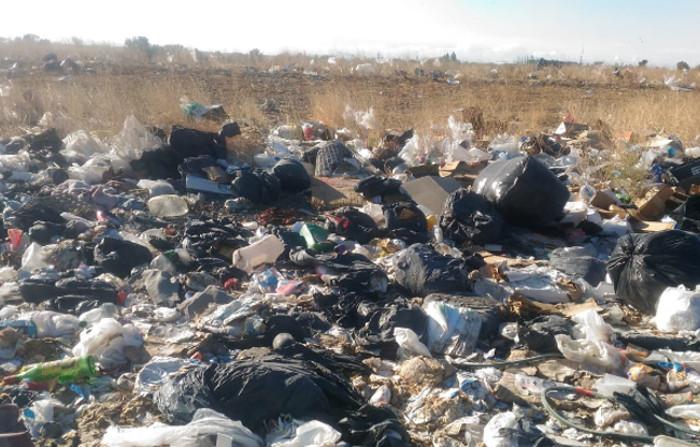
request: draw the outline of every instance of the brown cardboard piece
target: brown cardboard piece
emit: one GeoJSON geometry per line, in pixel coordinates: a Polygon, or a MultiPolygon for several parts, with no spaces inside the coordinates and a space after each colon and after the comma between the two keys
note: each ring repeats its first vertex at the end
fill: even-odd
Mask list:
{"type": "Polygon", "coordinates": [[[635,205],[639,208],[635,214],[642,220],[653,221],[660,219],[666,212],[666,201],[673,196],[674,193],[673,188],[667,185],[659,185],[651,188],[644,197],[635,201],[635,205]]]}

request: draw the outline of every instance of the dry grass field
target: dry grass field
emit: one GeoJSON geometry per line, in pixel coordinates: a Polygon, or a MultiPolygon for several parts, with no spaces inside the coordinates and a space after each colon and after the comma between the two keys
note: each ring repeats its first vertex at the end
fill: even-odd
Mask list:
{"type": "MultiPolygon", "coordinates": [[[[478,115],[482,122],[481,136],[485,141],[502,132],[518,135],[553,130],[568,112],[579,121],[603,128],[614,136],[645,136],[655,132],[678,135],[687,147],[695,145],[700,131],[700,91],[677,92],[663,84],[670,75],[689,85],[700,80],[700,69],[681,71],[669,68],[580,65],[547,66],[538,68],[536,64],[477,64],[450,62],[396,60],[381,62],[359,59],[336,59],[301,55],[219,54],[194,53],[178,48],[147,55],[137,50],[120,47],[0,41],[0,89],[0,136],[8,137],[21,128],[35,125],[46,111],[53,114],[62,132],[85,129],[110,135],[120,128],[125,116],[133,114],[144,123],[167,127],[173,124],[195,125],[184,116],[178,105],[182,96],[207,104],[222,104],[232,118],[249,125],[263,135],[274,125],[314,119],[335,127],[355,127],[373,146],[387,128],[402,129],[411,127],[425,135],[445,133],[448,116],[456,114],[467,121],[478,115]],[[42,67],[42,56],[51,53],[78,61],[82,69],[76,72],[46,72],[42,67]],[[376,123],[372,130],[361,129],[343,117],[346,106],[361,110],[373,109],[376,123]],[[370,64],[363,72],[356,69],[359,64],[370,64]]],[[[641,173],[634,173],[621,152],[619,168],[632,185],[641,173]]],[[[198,128],[217,125],[197,122],[198,128]]]]}

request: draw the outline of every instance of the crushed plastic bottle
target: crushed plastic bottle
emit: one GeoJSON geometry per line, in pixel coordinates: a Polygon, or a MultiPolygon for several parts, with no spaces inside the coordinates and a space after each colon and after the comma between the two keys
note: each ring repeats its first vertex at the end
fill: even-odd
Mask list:
{"type": "Polygon", "coordinates": [[[188,214],[189,210],[188,205],[186,200],[180,196],[172,194],[165,194],[163,195],[159,195],[150,199],[147,203],[148,208],[151,214],[158,217],[170,218],[173,217],[180,217],[188,214]]]}

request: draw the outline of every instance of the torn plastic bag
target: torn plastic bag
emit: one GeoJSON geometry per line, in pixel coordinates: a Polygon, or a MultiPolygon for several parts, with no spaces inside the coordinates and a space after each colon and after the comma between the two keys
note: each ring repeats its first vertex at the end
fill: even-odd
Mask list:
{"type": "Polygon", "coordinates": [[[444,236],[460,244],[466,242],[481,245],[499,241],[504,225],[503,218],[493,204],[480,195],[463,188],[461,188],[450,194],[446,202],[440,223],[444,236]]]}
{"type": "Polygon", "coordinates": [[[127,161],[139,159],[146,152],[159,148],[162,144],[162,140],[139,122],[132,114],[126,118],[119,134],[115,136],[112,142],[112,152],[120,159],[127,161]]]}
{"type": "Polygon", "coordinates": [[[273,338],[272,346],[274,351],[286,358],[314,362],[336,373],[350,374],[361,373],[369,373],[370,369],[354,356],[350,355],[340,354],[328,349],[311,345],[307,346],[297,341],[288,333],[280,333],[273,338]]]}
{"type": "Polygon", "coordinates": [[[433,357],[426,345],[422,343],[415,332],[409,328],[395,327],[393,332],[396,342],[404,352],[415,355],[421,355],[427,357],[433,357]]]}
{"type": "Polygon", "coordinates": [[[73,347],[72,351],[75,356],[80,357],[89,355],[94,357],[106,370],[124,366],[129,360],[127,352],[129,348],[138,348],[143,346],[144,342],[143,337],[135,326],[131,324],[123,325],[113,318],[104,318],[94,325],[81,332],[79,342],[73,347]]]}
{"type": "Polygon", "coordinates": [[[481,315],[477,312],[467,308],[453,306],[440,301],[426,300],[423,305],[423,309],[428,317],[427,334],[426,332],[427,345],[431,352],[438,354],[445,354],[457,357],[463,357],[471,354],[476,345],[481,329],[481,315]]]}
{"type": "Polygon", "coordinates": [[[581,339],[577,340],[572,339],[569,335],[561,334],[554,336],[559,350],[565,358],[586,367],[599,368],[605,371],[616,372],[620,372],[627,361],[618,350],[618,349],[608,343],[600,341],[594,341],[581,339]]]}
{"type": "Polygon", "coordinates": [[[169,425],[158,423],[143,427],[125,428],[110,426],[105,433],[102,439],[102,445],[109,447],[147,447],[159,445],[166,445],[170,447],[214,447],[220,445],[217,439],[221,439],[231,447],[264,447],[262,439],[253,433],[238,421],[234,421],[220,413],[210,409],[202,408],[195,412],[191,421],[184,425],[169,425]]]}
{"type": "Polygon", "coordinates": [[[21,295],[25,301],[34,304],[46,300],[53,300],[65,296],[79,296],[86,300],[94,300],[115,303],[117,298],[117,291],[115,287],[105,282],[94,280],[88,280],[76,278],[65,278],[57,281],[53,278],[30,277],[24,280],[20,281],[19,288],[21,295]]]}
{"type": "Polygon", "coordinates": [[[302,163],[297,160],[291,159],[283,159],[276,163],[272,170],[274,174],[279,180],[281,188],[284,192],[296,193],[304,191],[310,188],[311,184],[311,179],[306,169],[302,163]]]}
{"type": "Polygon", "coordinates": [[[607,268],[615,288],[616,295],[626,303],[647,314],[654,314],[659,296],[666,288],[681,285],[694,289],[700,282],[700,236],[675,229],[647,234],[630,234],[620,238],[607,263],[607,268]]]}
{"type": "Polygon", "coordinates": [[[95,262],[99,265],[106,271],[122,278],[126,278],[134,267],[149,263],[152,258],[150,251],[145,246],[125,240],[106,237],[95,246],[94,253],[95,262]]]}
{"type": "Polygon", "coordinates": [[[344,268],[340,268],[336,264],[331,273],[324,274],[322,277],[327,284],[349,291],[368,294],[386,293],[388,286],[388,280],[386,274],[375,265],[370,262],[354,262],[349,266],[344,268]]]}
{"type": "Polygon", "coordinates": [[[223,247],[228,247],[234,249],[240,248],[248,245],[246,239],[253,235],[251,232],[241,227],[239,223],[233,221],[227,218],[206,220],[193,219],[187,221],[184,233],[185,239],[182,244],[188,251],[197,257],[201,258],[218,255],[218,251],[223,247]]]}
{"type": "Polygon", "coordinates": [[[700,233],[700,196],[694,195],[688,198],[683,204],[672,212],[671,216],[678,224],[677,229],[678,229],[695,233],[700,233]]]}
{"type": "Polygon", "coordinates": [[[35,199],[23,205],[18,209],[10,213],[10,222],[12,226],[27,231],[36,221],[42,221],[57,224],[65,224],[65,221],[58,210],[50,204],[51,197],[41,199],[35,199]]]}
{"type": "Polygon", "coordinates": [[[590,252],[583,247],[562,247],[553,250],[550,254],[550,265],[556,269],[561,271],[575,278],[582,278],[592,286],[596,286],[605,279],[606,273],[606,263],[590,255],[590,252]]]}
{"type": "Polygon", "coordinates": [[[386,407],[381,408],[366,404],[357,410],[353,411],[346,417],[341,420],[339,424],[343,435],[343,439],[355,445],[382,447],[397,447],[412,446],[413,444],[406,430],[392,410],[386,407]]]}
{"type": "Polygon", "coordinates": [[[214,157],[207,155],[201,155],[203,156],[190,157],[186,158],[178,167],[178,170],[183,178],[189,175],[194,175],[200,177],[206,178],[215,182],[228,180],[227,174],[222,166],[217,161],[214,157]]]}
{"type": "Polygon", "coordinates": [[[471,287],[468,277],[469,272],[479,268],[484,265],[483,259],[477,255],[461,259],[440,255],[432,246],[425,244],[414,244],[398,253],[394,259],[395,279],[398,284],[415,296],[425,296],[431,293],[456,293],[469,291],[471,287]]]}
{"type": "Polygon", "coordinates": [[[266,204],[276,201],[279,197],[281,191],[280,187],[280,183],[277,177],[264,171],[257,170],[252,172],[238,172],[238,174],[232,183],[232,192],[239,196],[247,199],[256,204],[266,204]]]}
{"type": "Polygon", "coordinates": [[[68,135],[63,139],[64,149],[59,152],[68,160],[66,161],[83,163],[94,154],[101,153],[108,153],[110,149],[108,145],[104,144],[100,139],[84,130],[78,130],[68,135]]]}
{"type": "Polygon", "coordinates": [[[553,353],[558,351],[555,335],[561,334],[570,335],[573,328],[572,323],[567,319],[557,315],[544,315],[518,325],[518,334],[520,342],[524,343],[530,350],[540,353],[553,353]]]}
{"type": "Polygon", "coordinates": [[[428,232],[427,221],[425,215],[414,203],[408,202],[400,202],[383,206],[386,227],[392,237],[400,239],[409,244],[425,242],[428,240],[428,232]]]}
{"type": "Polygon", "coordinates": [[[565,275],[549,267],[540,267],[533,264],[519,269],[513,268],[505,271],[505,275],[508,280],[508,286],[518,293],[527,297],[541,302],[555,304],[569,302],[570,298],[567,290],[559,286],[560,282],[567,279],[565,275]]]}
{"type": "Polygon", "coordinates": [[[319,421],[311,421],[303,423],[299,421],[292,421],[292,427],[285,427],[287,430],[292,429],[294,433],[282,433],[279,435],[273,436],[267,435],[266,440],[270,447],[322,447],[334,445],[340,440],[341,434],[330,426],[319,421]]]}
{"type": "Polygon", "coordinates": [[[503,321],[502,307],[498,301],[492,298],[481,296],[470,296],[455,294],[433,293],[425,297],[424,303],[435,301],[445,303],[453,307],[462,309],[463,308],[478,313],[481,319],[481,327],[479,333],[479,340],[486,342],[498,336],[499,332],[499,328],[503,321]]]}
{"type": "Polygon", "coordinates": [[[475,192],[484,196],[495,205],[509,223],[527,227],[535,227],[552,224],[563,216],[563,209],[569,198],[569,192],[564,184],[542,163],[531,157],[522,157],[509,160],[497,161],[488,165],[479,175],[475,181],[474,188],[475,192]]]}
{"type": "Polygon", "coordinates": [[[366,244],[378,234],[378,227],[372,217],[352,207],[343,207],[336,210],[331,214],[327,216],[327,227],[329,231],[357,242],[361,244],[366,244]]]}
{"type": "Polygon", "coordinates": [[[370,200],[378,196],[382,197],[387,195],[398,194],[400,190],[401,182],[400,180],[378,176],[373,176],[362,179],[357,184],[354,188],[355,191],[363,195],[366,199],[370,200]]]}
{"type": "Polygon", "coordinates": [[[492,417],[483,428],[483,441],[486,447],[527,447],[531,446],[546,447],[552,447],[554,444],[547,438],[542,433],[535,423],[527,417],[519,417],[512,411],[508,411],[499,413],[492,417]]]}

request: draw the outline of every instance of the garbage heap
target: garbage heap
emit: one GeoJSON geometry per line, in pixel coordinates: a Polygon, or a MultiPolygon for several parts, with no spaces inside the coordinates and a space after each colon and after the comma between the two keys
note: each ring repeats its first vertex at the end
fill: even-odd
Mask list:
{"type": "Polygon", "coordinates": [[[628,135],[624,148],[647,171],[647,196],[635,197],[605,181],[600,169],[618,164],[611,135],[568,118],[551,134],[485,137],[482,131],[451,116],[443,138],[427,138],[409,130],[387,131],[378,147],[370,147],[354,132],[311,122],[274,128],[260,151],[247,159],[235,149],[243,127],[227,121],[217,133],[175,126],[167,131],[143,125],[130,116],[119,133],[107,140],[83,129],[64,136],[44,127],[0,142],[2,266],[0,270],[0,446],[62,445],[145,446],[400,446],[697,445],[700,410],[700,289],[700,205],[697,148],[684,148],[679,139],[654,136],[635,143],[628,135]]]}

